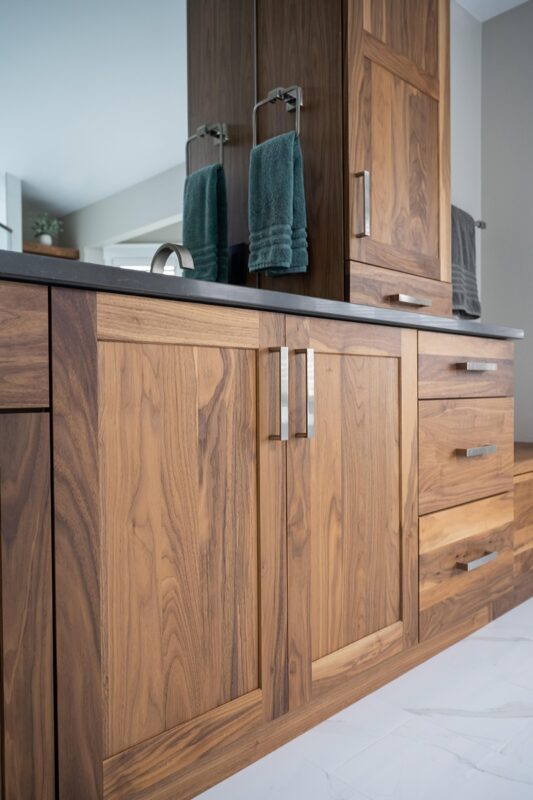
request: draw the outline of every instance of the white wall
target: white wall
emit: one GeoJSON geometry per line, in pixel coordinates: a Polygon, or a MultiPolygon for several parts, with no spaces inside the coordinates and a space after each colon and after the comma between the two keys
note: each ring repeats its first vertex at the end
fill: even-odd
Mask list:
{"type": "Polygon", "coordinates": [[[482,302],[484,319],[525,328],[526,342],[516,344],[516,435],[519,440],[533,441],[533,0],[483,24],[482,93],[482,214],[487,223],[482,242],[483,272],[482,302]]]}
{"type": "Polygon", "coordinates": [[[108,245],[127,241],[167,226],[180,222],[182,217],[183,191],[185,176],[185,165],[181,164],[131,187],[70,214],[63,218],[64,230],[62,241],[66,245],[79,248],[82,260],[103,262],[102,248],[108,245]]]}
{"type": "MultiPolygon", "coordinates": [[[[481,191],[481,132],[482,114],[481,110],[482,88],[482,23],[469,14],[456,0],[452,0],[451,5],[451,187],[452,203],[468,212],[476,219],[480,219],[482,210],[481,191]]],[[[476,235],[478,281],[481,281],[481,237],[483,233],[478,228],[476,235]]]]}
{"type": "Polygon", "coordinates": [[[0,228],[0,248],[14,250],[20,252],[22,251],[22,198],[21,183],[20,179],[13,175],[0,172],[0,221],[12,229],[12,234],[0,228]]]}

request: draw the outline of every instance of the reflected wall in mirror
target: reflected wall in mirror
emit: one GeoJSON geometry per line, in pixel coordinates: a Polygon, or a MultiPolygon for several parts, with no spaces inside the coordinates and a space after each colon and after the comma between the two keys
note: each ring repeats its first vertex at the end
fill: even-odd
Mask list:
{"type": "Polygon", "coordinates": [[[42,211],[61,220],[63,231],[53,242],[66,250],[57,254],[75,256],[87,261],[146,269],[157,246],[164,241],[181,242],[185,147],[187,136],[187,45],[186,0],[154,0],[149,4],[136,0],[93,0],[89,4],[62,0],[3,0],[0,28],[0,71],[3,77],[0,134],[0,222],[12,229],[12,233],[0,227],[0,248],[39,250],[31,222],[42,211]]]}

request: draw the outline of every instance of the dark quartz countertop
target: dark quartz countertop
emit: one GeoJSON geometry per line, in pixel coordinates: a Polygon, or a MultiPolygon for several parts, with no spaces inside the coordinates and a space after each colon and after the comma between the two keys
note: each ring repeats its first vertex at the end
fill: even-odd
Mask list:
{"type": "Polygon", "coordinates": [[[101,291],[204,303],[361,322],[503,339],[521,339],[525,335],[522,330],[488,323],[427,315],[399,310],[385,309],[286,293],[231,285],[227,285],[106,266],[51,257],[0,251],[0,280],[10,280],[101,291]]]}

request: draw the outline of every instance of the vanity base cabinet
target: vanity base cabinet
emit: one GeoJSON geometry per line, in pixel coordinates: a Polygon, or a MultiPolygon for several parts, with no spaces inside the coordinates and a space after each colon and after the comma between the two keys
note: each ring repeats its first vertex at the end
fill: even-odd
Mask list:
{"type": "MultiPolygon", "coordinates": [[[[58,791],[60,798],[187,800],[490,621],[493,604],[508,594],[513,580],[513,495],[506,476],[496,496],[485,497],[481,479],[468,503],[459,492],[444,503],[439,500],[418,520],[418,482],[426,479],[425,452],[417,426],[421,403],[452,403],[444,399],[418,400],[418,335],[415,330],[183,302],[52,288],[52,328],[54,535],[58,791]],[[490,554],[498,553],[471,572],[457,568],[490,554]]],[[[476,398],[502,421],[505,452],[512,397],[476,398]]]]}

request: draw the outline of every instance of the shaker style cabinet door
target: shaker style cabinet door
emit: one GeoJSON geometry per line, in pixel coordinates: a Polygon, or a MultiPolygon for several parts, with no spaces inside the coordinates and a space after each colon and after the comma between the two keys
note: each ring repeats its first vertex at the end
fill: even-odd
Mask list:
{"type": "Polygon", "coordinates": [[[416,332],[361,324],[295,317],[287,319],[287,342],[291,356],[291,412],[288,457],[288,546],[289,708],[298,707],[317,694],[341,685],[361,671],[417,642],[418,587],[417,574],[417,465],[416,332]]]}
{"type": "Polygon", "coordinates": [[[58,508],[67,508],[56,527],[58,599],[58,693],[60,781],[68,798],[76,781],[85,788],[75,797],[157,797],[156,786],[170,786],[180,798],[179,777],[206,754],[287,711],[286,607],[285,442],[268,438],[279,434],[280,371],[285,362],[283,317],[251,311],[110,295],[87,295],[88,308],[80,308],[80,297],[66,291],[54,295],[54,391],[56,400],[56,495],[58,508]],[[76,541],[83,512],[71,502],[80,492],[91,493],[90,533],[76,541]],[[76,477],[68,462],[74,447],[87,453],[85,475],[76,477]],[[90,721],[70,680],[75,668],[82,677],[90,721]],[[79,329],[83,318],[86,364],[71,339],[79,329]],[[80,552],[89,538],[95,548],[93,577],[89,576],[91,559],[80,552]],[[97,646],[92,647],[91,629],[79,630],[93,615],[97,646]],[[84,585],[76,577],[75,563],[83,558],[84,585]],[[91,581],[99,584],[99,593],[92,592],[91,581]],[[86,411],[79,405],[85,393],[86,411]],[[64,415],[61,403],[71,407],[64,415]]]}
{"type": "Polygon", "coordinates": [[[348,188],[349,204],[347,224],[348,253],[351,260],[398,270],[439,280],[450,281],[449,128],[449,0],[347,0],[347,84],[348,188]]]}

